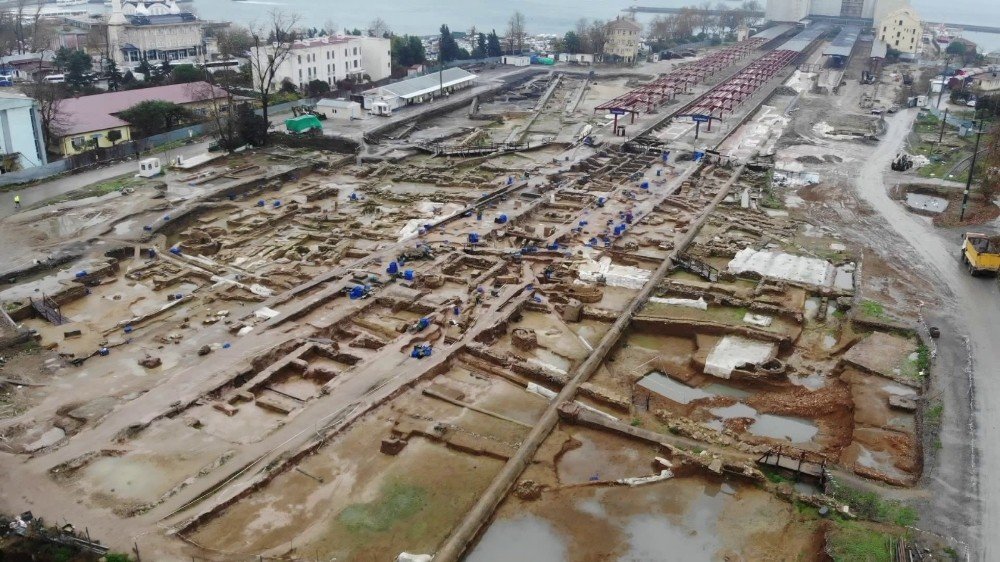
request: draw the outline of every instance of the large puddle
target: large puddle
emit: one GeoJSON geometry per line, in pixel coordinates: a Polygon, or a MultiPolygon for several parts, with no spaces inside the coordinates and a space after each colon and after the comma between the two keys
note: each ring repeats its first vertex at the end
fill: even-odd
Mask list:
{"type": "Polygon", "coordinates": [[[498,562],[521,561],[546,562],[562,562],[566,560],[567,549],[565,539],[557,533],[553,525],[547,521],[533,515],[528,515],[515,519],[498,521],[492,524],[472,551],[465,559],[468,562],[498,562]]]}
{"type": "Polygon", "coordinates": [[[662,373],[654,372],[649,374],[638,382],[638,386],[642,387],[652,392],[670,399],[681,404],[688,404],[695,400],[713,397],[712,394],[703,389],[690,387],[674,380],[662,373]]]}

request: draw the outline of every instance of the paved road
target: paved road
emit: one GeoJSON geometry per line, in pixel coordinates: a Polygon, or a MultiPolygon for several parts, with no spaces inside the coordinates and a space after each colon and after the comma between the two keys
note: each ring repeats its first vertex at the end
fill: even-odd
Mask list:
{"type": "MultiPolygon", "coordinates": [[[[1000,446],[995,438],[1000,420],[1000,351],[995,330],[1000,313],[1000,292],[996,279],[971,277],[958,262],[959,240],[955,234],[938,232],[925,218],[909,213],[888,197],[885,187],[885,175],[890,161],[901,147],[916,115],[915,109],[899,113],[889,119],[889,129],[879,151],[874,151],[860,172],[857,184],[858,193],[882,216],[886,225],[910,245],[923,262],[921,269],[951,291],[955,299],[953,318],[944,317],[948,311],[924,311],[956,325],[961,333],[942,340],[939,356],[944,352],[953,364],[951,370],[936,369],[937,384],[945,394],[951,389],[971,386],[975,391],[951,398],[972,402],[974,420],[962,419],[962,404],[948,401],[948,396],[943,393],[945,429],[960,427],[959,436],[966,443],[975,435],[978,454],[962,455],[958,446],[959,458],[968,458],[957,467],[947,459],[950,444],[942,433],[941,466],[950,469],[949,473],[938,475],[951,490],[950,497],[936,497],[932,510],[946,512],[953,507],[973,512],[969,520],[979,528],[969,531],[976,552],[969,553],[974,560],[1000,560],[1000,480],[994,476],[1000,468],[1000,446]],[[971,365],[963,340],[966,334],[971,354],[971,365]],[[966,364],[972,366],[969,373],[964,372],[966,364]]],[[[949,514],[942,513],[933,516],[948,518],[949,514]]]]}
{"type": "MultiPolygon", "coordinates": [[[[20,195],[22,206],[29,207],[40,202],[60,196],[88,185],[138,171],[138,166],[135,160],[129,160],[124,162],[102,167],[76,174],[60,176],[56,179],[14,191],[9,191],[1,194],[0,205],[0,218],[12,215],[15,211],[13,204],[15,195],[20,195]]],[[[177,156],[191,157],[206,151],[209,141],[204,141],[156,154],[164,163],[177,156]]]]}

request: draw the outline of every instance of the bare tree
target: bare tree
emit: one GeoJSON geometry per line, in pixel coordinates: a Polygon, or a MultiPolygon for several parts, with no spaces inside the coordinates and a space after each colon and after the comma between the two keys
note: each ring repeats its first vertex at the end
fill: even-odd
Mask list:
{"type": "Polygon", "coordinates": [[[380,18],[377,18],[370,23],[367,31],[369,36],[374,37],[385,37],[391,34],[391,30],[387,22],[380,18]]]}
{"type": "Polygon", "coordinates": [[[603,53],[608,33],[606,23],[600,20],[594,20],[589,27],[587,31],[588,40],[593,54],[598,54],[603,53]]]}
{"type": "Polygon", "coordinates": [[[68,93],[64,85],[38,81],[24,85],[24,93],[38,103],[39,115],[47,141],[51,143],[61,136],[60,131],[68,122],[67,117],[60,111],[61,101],[67,97],[68,93]]]}
{"type": "Polygon", "coordinates": [[[326,32],[327,35],[335,35],[339,32],[339,28],[338,24],[331,19],[328,19],[324,21],[321,29],[326,32]]]}
{"type": "Polygon", "coordinates": [[[505,42],[507,43],[508,49],[511,53],[517,52],[519,54],[523,51],[526,37],[525,28],[525,16],[517,10],[509,19],[507,29],[505,35],[505,42]]]}
{"type": "Polygon", "coordinates": [[[253,87],[260,99],[263,119],[267,122],[269,118],[269,107],[278,70],[289,55],[294,41],[294,28],[298,20],[297,16],[288,14],[280,10],[273,10],[269,16],[269,20],[263,24],[250,25],[249,32],[251,44],[251,56],[249,60],[251,66],[253,87]]]}

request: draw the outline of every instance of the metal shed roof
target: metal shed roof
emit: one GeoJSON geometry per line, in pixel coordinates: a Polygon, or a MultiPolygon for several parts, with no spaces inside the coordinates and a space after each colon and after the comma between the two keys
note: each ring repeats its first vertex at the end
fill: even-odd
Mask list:
{"type": "Polygon", "coordinates": [[[444,70],[441,76],[436,72],[390,84],[369,91],[364,93],[390,93],[405,99],[408,99],[439,91],[443,86],[445,88],[475,79],[477,76],[459,68],[449,68],[444,70]]]}
{"type": "Polygon", "coordinates": [[[778,50],[786,50],[798,52],[802,52],[806,49],[818,38],[829,31],[830,27],[826,24],[818,24],[807,27],[792,38],[779,47],[778,50]]]}
{"type": "Polygon", "coordinates": [[[845,26],[831,42],[829,46],[824,51],[824,56],[831,56],[848,57],[850,56],[861,30],[860,26],[845,26]]]}
{"type": "Polygon", "coordinates": [[[753,35],[752,38],[757,38],[769,41],[777,38],[791,30],[794,26],[787,24],[780,24],[774,25],[753,35]]]}

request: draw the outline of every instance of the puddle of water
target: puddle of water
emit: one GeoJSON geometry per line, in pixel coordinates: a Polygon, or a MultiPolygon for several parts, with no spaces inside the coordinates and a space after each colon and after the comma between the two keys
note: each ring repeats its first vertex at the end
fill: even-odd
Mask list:
{"type": "Polygon", "coordinates": [[[712,383],[702,387],[701,389],[713,395],[717,395],[731,397],[737,399],[744,399],[752,394],[748,391],[733,387],[720,383],[712,383]]]}
{"type": "Polygon", "coordinates": [[[829,350],[836,346],[837,342],[837,338],[829,334],[824,336],[822,346],[824,350],[829,350]]]}
{"type": "Polygon", "coordinates": [[[757,418],[757,411],[753,408],[742,403],[738,403],[730,406],[710,409],[710,412],[715,415],[724,419],[738,418],[742,417],[753,418],[757,418]]]}
{"type": "Polygon", "coordinates": [[[818,487],[813,484],[806,482],[799,481],[793,484],[794,489],[800,494],[809,495],[814,495],[820,493],[821,491],[818,487]]]}
{"type": "Polygon", "coordinates": [[[934,213],[939,213],[944,211],[948,205],[948,200],[944,198],[915,193],[906,193],[906,203],[911,209],[934,213]]]}
{"type": "Polygon", "coordinates": [[[638,382],[638,385],[650,391],[681,404],[687,404],[697,399],[708,398],[713,395],[702,389],[689,387],[672,379],[660,372],[652,372],[638,382]]]}
{"type": "Polygon", "coordinates": [[[560,457],[557,467],[560,482],[566,484],[587,482],[593,480],[610,480],[649,473],[648,465],[642,460],[638,451],[632,448],[624,449],[610,448],[607,444],[596,441],[585,434],[577,434],[573,437],[580,442],[581,446],[568,451],[560,457]]]}
{"type": "Polygon", "coordinates": [[[821,302],[819,298],[815,297],[811,297],[806,299],[804,305],[804,318],[810,321],[815,319],[821,302]]]}
{"type": "Polygon", "coordinates": [[[565,539],[558,534],[552,524],[545,520],[532,515],[528,515],[517,519],[497,521],[488,528],[485,534],[466,559],[467,562],[507,562],[511,560],[530,560],[538,562],[562,562],[566,560],[567,550],[565,539]]]}
{"type": "Polygon", "coordinates": [[[682,560],[712,560],[715,553],[723,546],[717,531],[719,516],[730,495],[719,493],[712,494],[704,493],[694,500],[682,517],[674,519],[661,515],[639,515],[631,517],[625,525],[625,529],[629,536],[629,551],[618,560],[623,561],[682,560]]]}
{"type": "Polygon", "coordinates": [[[583,501],[577,502],[576,507],[581,512],[600,518],[604,518],[608,515],[600,499],[592,498],[583,501]]]}
{"type": "Polygon", "coordinates": [[[793,443],[803,443],[811,441],[818,431],[818,427],[810,421],[802,418],[763,414],[747,429],[754,435],[779,439],[788,439],[793,443]]]}
{"type": "Polygon", "coordinates": [[[804,387],[811,390],[817,390],[824,387],[826,382],[825,376],[821,373],[815,373],[807,375],[793,374],[789,375],[789,381],[796,385],[804,387]]]}

